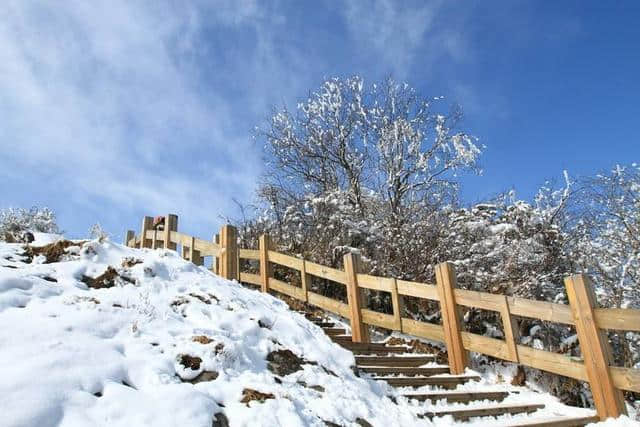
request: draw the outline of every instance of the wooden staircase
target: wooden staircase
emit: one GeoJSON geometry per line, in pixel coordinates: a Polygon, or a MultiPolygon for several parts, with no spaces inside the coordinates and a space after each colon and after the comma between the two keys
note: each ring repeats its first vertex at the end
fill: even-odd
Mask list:
{"type": "Polygon", "coordinates": [[[511,424],[500,424],[514,427],[537,426],[560,427],[580,426],[599,421],[598,417],[534,416],[537,410],[544,408],[544,404],[506,404],[501,402],[516,392],[510,391],[460,391],[454,390],[460,385],[472,381],[479,381],[481,377],[474,375],[449,375],[449,367],[445,365],[422,366],[436,361],[435,355],[409,353],[409,348],[402,346],[389,346],[384,343],[361,343],[353,342],[351,337],[344,328],[336,327],[335,323],[327,319],[314,316],[306,317],[322,329],[333,341],[354,353],[358,372],[372,380],[383,381],[394,387],[411,388],[431,386],[432,390],[428,392],[413,393],[408,390],[402,390],[401,396],[423,402],[433,402],[444,401],[448,403],[461,403],[474,407],[435,411],[425,411],[417,416],[424,418],[432,419],[449,415],[455,420],[466,421],[476,417],[496,417],[507,414],[531,414],[531,418],[524,420],[513,420],[511,424]],[[487,403],[479,408],[479,402],[487,403]]]}

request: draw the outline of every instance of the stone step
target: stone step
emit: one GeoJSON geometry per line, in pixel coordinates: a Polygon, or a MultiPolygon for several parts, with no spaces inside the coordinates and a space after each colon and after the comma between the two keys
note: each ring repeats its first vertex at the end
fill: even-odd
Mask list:
{"type": "Polygon", "coordinates": [[[451,403],[468,403],[474,401],[490,400],[495,401],[502,401],[510,394],[507,392],[498,391],[496,392],[439,392],[410,394],[404,394],[403,396],[411,399],[415,399],[419,401],[430,401],[435,402],[443,399],[451,403]]]}
{"type": "Polygon", "coordinates": [[[498,404],[500,405],[488,406],[479,408],[446,410],[433,412],[429,412],[422,414],[423,417],[430,418],[440,417],[450,415],[456,420],[465,421],[471,418],[475,417],[498,416],[506,414],[510,414],[531,413],[543,408],[545,404],[512,405],[514,404],[498,404]]]}

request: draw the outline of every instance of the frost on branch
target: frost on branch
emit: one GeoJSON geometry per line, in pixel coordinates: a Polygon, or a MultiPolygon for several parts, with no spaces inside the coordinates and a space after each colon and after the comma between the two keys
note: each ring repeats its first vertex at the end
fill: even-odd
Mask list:
{"type": "Polygon", "coordinates": [[[13,242],[22,241],[24,232],[60,233],[56,221],[55,214],[47,207],[40,208],[34,207],[28,210],[23,208],[9,208],[0,210],[0,241],[13,242]]]}

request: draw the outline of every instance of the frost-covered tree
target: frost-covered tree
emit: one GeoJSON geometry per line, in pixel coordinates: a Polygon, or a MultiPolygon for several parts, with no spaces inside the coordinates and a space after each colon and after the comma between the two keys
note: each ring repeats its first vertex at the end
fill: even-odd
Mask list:
{"type": "Polygon", "coordinates": [[[305,241],[326,243],[323,258],[335,254],[336,248],[364,247],[389,234],[385,227],[395,227],[398,232],[406,222],[414,222],[427,211],[436,209],[455,198],[455,174],[464,170],[474,170],[481,151],[474,138],[456,129],[462,115],[457,106],[444,113],[441,107],[442,98],[424,98],[407,84],[399,84],[391,79],[367,86],[361,77],[328,79],[292,112],[286,109],[275,111],[265,129],[259,129],[257,135],[265,144],[267,170],[259,192],[261,198],[270,208],[269,213],[278,231],[300,247],[307,247],[305,241]]]}
{"type": "Polygon", "coordinates": [[[267,206],[266,227],[286,250],[338,267],[346,251],[359,251],[367,263],[367,269],[377,274],[419,279],[427,274],[437,239],[431,239],[433,233],[441,229],[440,208],[456,202],[456,174],[478,170],[477,162],[482,149],[469,134],[458,129],[462,114],[459,107],[446,108],[441,97],[423,97],[412,87],[389,80],[367,86],[361,77],[328,79],[293,111],[284,108],[274,111],[266,127],[258,130],[257,137],[264,143],[266,171],[259,190],[260,199],[267,206]]]}
{"type": "Polygon", "coordinates": [[[35,206],[28,210],[23,208],[9,208],[0,210],[0,240],[9,242],[13,242],[22,240],[23,234],[28,231],[35,232],[58,233],[59,231],[56,221],[55,214],[48,207],[39,208],[35,206]]]}
{"type": "MultiPolygon", "coordinates": [[[[630,166],[617,166],[611,171],[584,180],[585,191],[584,196],[585,211],[578,222],[576,229],[577,238],[571,252],[571,256],[577,264],[577,268],[593,276],[599,302],[602,306],[620,308],[640,308],[640,167],[635,163],[630,166]]],[[[640,334],[629,332],[625,333],[610,334],[614,344],[614,353],[618,360],[626,366],[640,366],[640,334]]]]}
{"type": "Polygon", "coordinates": [[[640,308],[640,218],[640,167],[634,164],[628,167],[616,166],[610,173],[600,174],[593,178],[585,179],[585,211],[579,222],[577,229],[579,234],[572,256],[585,272],[591,274],[598,285],[600,301],[610,307],[627,307],[640,308]]]}

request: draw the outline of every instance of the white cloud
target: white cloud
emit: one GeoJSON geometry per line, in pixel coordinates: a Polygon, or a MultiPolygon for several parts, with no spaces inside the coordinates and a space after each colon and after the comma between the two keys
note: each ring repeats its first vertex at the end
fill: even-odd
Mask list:
{"type": "Polygon", "coordinates": [[[250,198],[258,167],[257,156],[251,141],[242,138],[234,126],[228,101],[211,90],[203,97],[199,71],[189,60],[201,41],[200,26],[204,20],[215,19],[224,25],[232,26],[253,19],[258,11],[253,1],[220,3],[214,15],[203,15],[213,10],[178,2],[74,1],[44,3],[19,0],[5,2],[0,20],[0,118],[0,168],[15,176],[17,171],[26,171],[36,179],[53,174],[71,191],[115,203],[134,203],[153,212],[161,212],[178,207],[191,213],[206,212],[207,221],[213,221],[211,212],[223,212],[230,207],[230,188],[241,198],[250,198]],[[210,175],[199,180],[190,165],[204,160],[209,165],[210,175]]]}
{"type": "MultiPolygon", "coordinates": [[[[404,75],[408,73],[410,67],[416,59],[417,51],[425,45],[425,36],[429,36],[434,30],[435,25],[444,3],[440,0],[421,3],[415,7],[408,6],[403,2],[398,2],[391,0],[376,0],[371,2],[348,2],[343,12],[345,16],[348,29],[352,36],[364,47],[363,51],[381,57],[386,65],[397,74],[404,75]]],[[[429,56],[437,56],[447,47],[439,43],[428,43],[431,48],[438,48],[429,52],[429,56]]]]}

